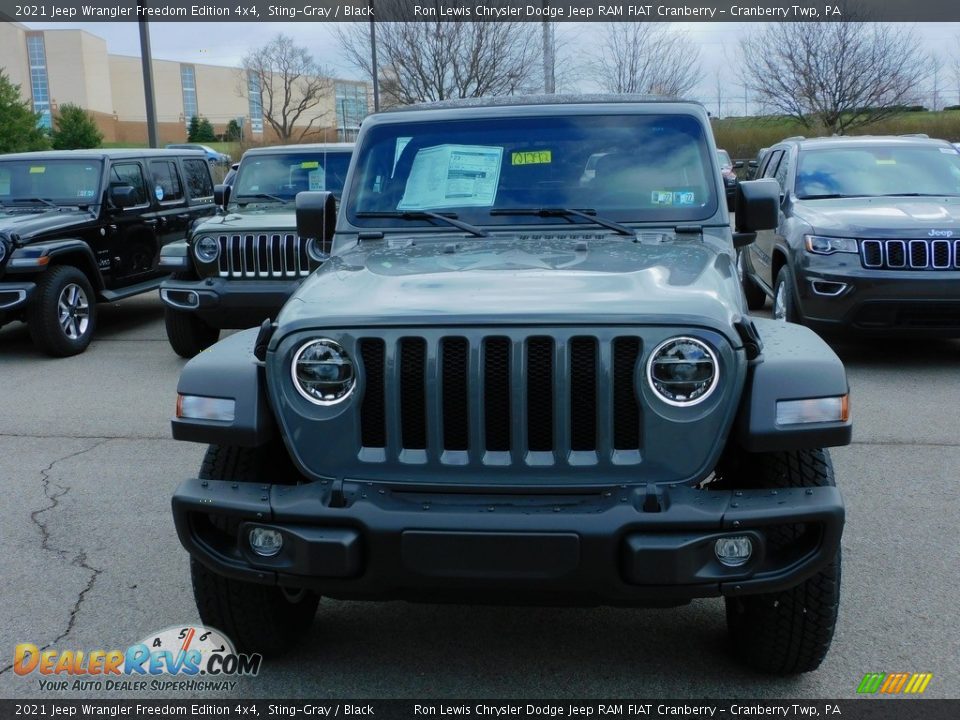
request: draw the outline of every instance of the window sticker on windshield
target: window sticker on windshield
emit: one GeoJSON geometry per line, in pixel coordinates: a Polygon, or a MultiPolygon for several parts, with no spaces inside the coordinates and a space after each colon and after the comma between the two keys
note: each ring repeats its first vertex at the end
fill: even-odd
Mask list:
{"type": "MultiPolygon", "coordinates": [[[[317,169],[307,173],[308,181],[308,186],[310,191],[321,191],[325,190],[325,171],[322,169],[317,169]]],[[[319,164],[314,163],[314,167],[319,164]]]]}
{"type": "Polygon", "coordinates": [[[319,161],[304,161],[300,163],[300,169],[314,169],[319,167],[319,161]]]}
{"type": "Polygon", "coordinates": [[[876,158],[876,165],[897,165],[896,160],[891,158],[887,159],[881,158],[876,158]]]}
{"type": "Polygon", "coordinates": [[[547,164],[552,163],[552,150],[539,150],[537,151],[527,151],[513,152],[511,155],[511,164],[515,166],[520,165],[547,164]]]}
{"type": "Polygon", "coordinates": [[[161,185],[157,184],[154,189],[154,193],[157,201],[162,201],[164,197],[164,191],[161,185]]]}
{"type": "Polygon", "coordinates": [[[41,174],[45,173],[45,166],[31,166],[29,169],[29,174],[41,174]]]}
{"type": "Polygon", "coordinates": [[[77,191],[77,198],[85,198],[94,197],[95,193],[93,189],[87,190],[82,189],[77,191]]]}
{"type": "Polygon", "coordinates": [[[666,191],[656,190],[651,192],[651,204],[656,205],[677,205],[684,206],[696,204],[696,196],[694,191],[686,189],[673,191],[666,191]]]}
{"type": "Polygon", "coordinates": [[[503,151],[503,147],[455,145],[437,146],[419,150],[413,162],[406,184],[404,195],[397,207],[398,210],[467,206],[492,206],[497,190],[503,151]]]}

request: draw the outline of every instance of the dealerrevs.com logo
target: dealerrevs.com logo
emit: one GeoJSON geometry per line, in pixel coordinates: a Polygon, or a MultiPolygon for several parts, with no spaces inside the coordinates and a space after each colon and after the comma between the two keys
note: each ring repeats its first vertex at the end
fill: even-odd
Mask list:
{"type": "Polygon", "coordinates": [[[37,676],[41,690],[114,690],[125,691],[148,690],[231,690],[238,684],[234,678],[257,676],[262,662],[262,655],[237,653],[231,641],[220,632],[212,628],[188,625],[170,627],[152,634],[123,650],[75,650],[41,649],[33,643],[17,644],[14,653],[14,672],[20,676],[37,676]]]}

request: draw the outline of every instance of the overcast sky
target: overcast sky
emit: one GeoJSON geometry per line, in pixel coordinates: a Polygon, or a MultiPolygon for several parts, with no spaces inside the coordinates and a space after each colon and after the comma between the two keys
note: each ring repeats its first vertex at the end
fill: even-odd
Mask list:
{"type": "MultiPolygon", "coordinates": [[[[175,61],[237,66],[249,49],[263,45],[271,36],[283,32],[308,48],[318,60],[341,78],[361,78],[356,69],[343,62],[334,33],[336,24],[303,22],[273,23],[156,22],[149,25],[154,58],[175,61]]],[[[757,29],[758,23],[701,22],[697,23],[673,23],[674,27],[687,33],[699,47],[704,75],[700,85],[692,94],[705,102],[716,113],[716,74],[720,71],[727,79],[724,84],[722,114],[741,114],[743,110],[743,90],[737,88],[735,70],[738,40],[745,34],[757,29]]],[[[951,54],[960,58],[960,23],[923,23],[913,26],[926,51],[938,53],[944,58],[945,67],[940,82],[942,96],[946,104],[958,103],[958,82],[950,67],[951,54]]],[[[34,29],[79,28],[106,39],[110,54],[139,55],[139,37],[136,23],[61,22],[57,23],[26,23],[34,29]]],[[[556,23],[557,38],[575,50],[574,56],[580,56],[591,49],[603,27],[604,23],[556,23]]],[[[587,77],[580,80],[578,89],[589,92],[596,89],[587,77]]],[[[539,33],[539,25],[530,22],[530,31],[539,33]]]]}

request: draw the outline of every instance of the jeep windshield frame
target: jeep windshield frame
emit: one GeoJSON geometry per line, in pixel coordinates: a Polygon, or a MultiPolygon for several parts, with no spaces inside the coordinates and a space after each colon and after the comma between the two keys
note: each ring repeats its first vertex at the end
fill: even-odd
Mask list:
{"type": "MultiPolygon", "coordinates": [[[[370,126],[362,136],[345,199],[345,217],[350,224],[361,229],[410,231],[413,222],[390,216],[404,211],[453,213],[473,226],[491,228],[523,225],[570,226],[568,213],[531,213],[530,208],[587,208],[613,223],[664,224],[694,224],[711,220],[718,211],[718,160],[703,121],[692,113],[603,111],[592,113],[551,113],[543,115],[493,116],[383,122],[370,126]]],[[[417,229],[430,230],[431,223],[425,218],[417,229]]]]}
{"type": "Polygon", "coordinates": [[[299,191],[322,190],[331,191],[338,200],[342,192],[351,156],[350,151],[302,150],[252,154],[242,159],[232,185],[231,204],[244,205],[254,203],[291,203],[299,191]]]}
{"type": "Polygon", "coordinates": [[[100,204],[103,181],[103,161],[96,158],[43,158],[29,159],[19,158],[7,160],[0,158],[0,205],[6,208],[23,207],[48,208],[52,206],[81,207],[100,204]]]}

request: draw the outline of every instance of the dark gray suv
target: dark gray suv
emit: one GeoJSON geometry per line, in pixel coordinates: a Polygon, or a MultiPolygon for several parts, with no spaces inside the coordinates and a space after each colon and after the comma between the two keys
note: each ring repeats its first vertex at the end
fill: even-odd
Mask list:
{"type": "Polygon", "coordinates": [[[777,222],[778,188],[769,179],[738,184],[737,232],[731,230],[717,156],[704,107],[693,102],[579,96],[459,101],[382,113],[364,120],[338,214],[331,193],[302,193],[296,198],[299,236],[333,243],[332,257],[297,288],[274,322],[226,338],[187,363],[179,383],[174,438],[210,444],[198,477],[181,483],[172,500],[180,542],[190,551],[194,593],[202,621],[225,631],[241,647],[275,654],[306,634],[320,596],[349,599],[676,606],[701,597],[725,597],[732,648],[751,667],[790,674],[815,669],[828,651],[837,617],[844,510],[826,447],[849,443],[848,386],[843,366],[828,346],[807,328],[748,317],[734,264],[735,250],[777,222]],[[583,170],[598,155],[592,178],[583,170]]]}
{"type": "Polygon", "coordinates": [[[757,241],[740,252],[739,266],[748,303],[752,309],[762,306],[767,296],[773,298],[774,318],[807,325],[828,335],[842,331],[859,335],[927,335],[941,337],[960,337],[960,152],[947,142],[915,136],[896,137],[838,137],[811,139],[793,138],[771,147],[764,158],[759,176],[776,179],[780,186],[781,200],[778,227],[759,232],[757,241]]]}

